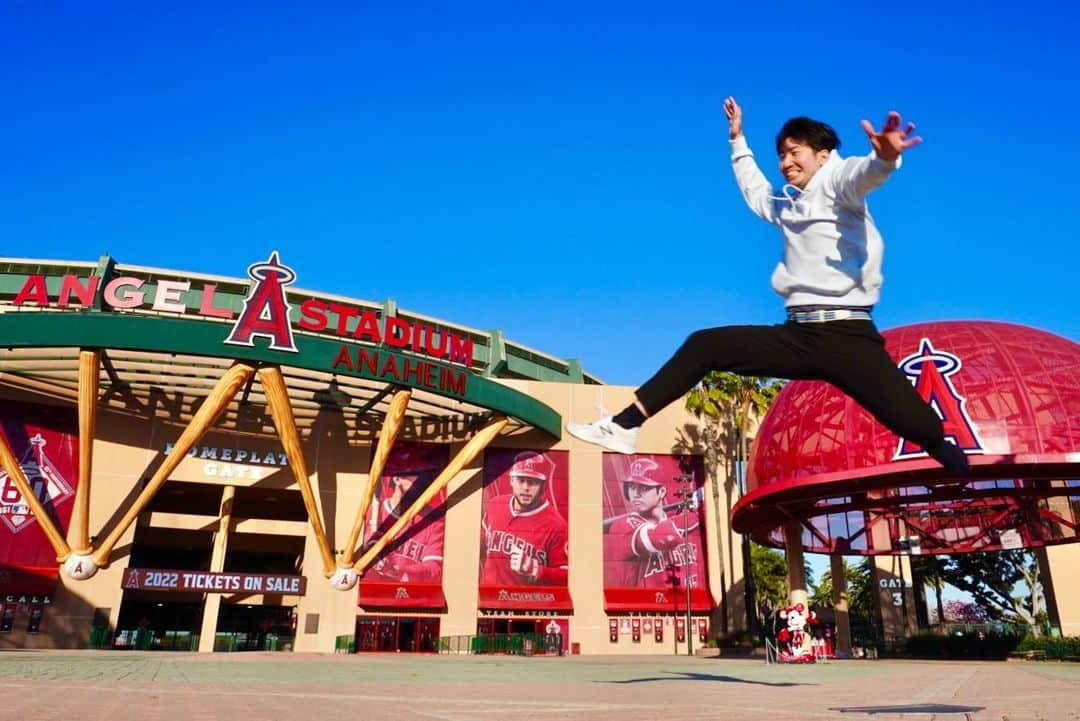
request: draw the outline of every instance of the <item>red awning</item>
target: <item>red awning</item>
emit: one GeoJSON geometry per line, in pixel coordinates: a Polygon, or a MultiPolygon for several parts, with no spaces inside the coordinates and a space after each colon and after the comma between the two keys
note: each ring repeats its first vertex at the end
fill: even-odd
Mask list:
{"type": "Polygon", "coordinates": [[[51,596],[55,593],[59,577],[59,567],[24,567],[20,568],[6,567],[0,567],[0,601],[10,595],[23,596],[51,596]]]}
{"type": "MultiPolygon", "coordinates": [[[[605,588],[605,611],[630,611],[669,612],[686,610],[686,589],[644,588],[605,588]]],[[[714,606],[708,590],[703,588],[693,588],[690,593],[690,602],[691,610],[697,612],[710,612],[714,606]]]]}
{"type": "Polygon", "coordinates": [[[573,611],[573,605],[567,586],[485,586],[481,585],[479,589],[479,601],[478,605],[480,609],[543,610],[558,610],[573,611]]]}
{"type": "Polygon", "coordinates": [[[446,607],[446,601],[440,584],[361,582],[359,586],[359,596],[358,605],[363,607],[418,608],[442,609],[446,607]]]}

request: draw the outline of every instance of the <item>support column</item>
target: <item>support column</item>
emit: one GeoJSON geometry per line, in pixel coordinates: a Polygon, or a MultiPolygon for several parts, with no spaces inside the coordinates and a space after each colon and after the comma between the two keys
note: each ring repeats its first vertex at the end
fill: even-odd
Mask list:
{"type": "MultiPolygon", "coordinates": [[[[232,522],[232,511],[236,488],[232,486],[225,486],[223,490],[219,516],[219,528],[215,535],[209,571],[219,573],[224,570],[224,564],[232,522]]],[[[205,597],[198,649],[198,653],[211,653],[214,649],[215,636],[222,596],[218,593],[207,593],[205,597]]]]}
{"type": "Polygon", "coordinates": [[[835,615],[836,628],[835,647],[836,651],[850,656],[852,646],[846,575],[844,569],[844,560],[842,555],[834,554],[830,557],[831,565],[832,593],[835,615]]]}
{"type": "Polygon", "coordinates": [[[808,595],[806,586],[804,552],[801,541],[802,537],[802,523],[797,520],[784,522],[785,548],[788,574],[789,604],[794,605],[800,603],[808,609],[808,595]]]}

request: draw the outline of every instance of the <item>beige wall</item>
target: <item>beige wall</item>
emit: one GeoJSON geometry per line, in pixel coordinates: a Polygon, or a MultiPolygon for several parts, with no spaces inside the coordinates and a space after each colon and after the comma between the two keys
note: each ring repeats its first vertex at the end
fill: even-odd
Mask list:
{"type": "Polygon", "coordinates": [[[1062,635],[1076,637],[1080,636],[1080,575],[1075,570],[1080,567],[1080,545],[1076,544],[1049,546],[1044,549],[1046,562],[1042,566],[1042,572],[1049,578],[1044,578],[1044,588],[1047,594],[1047,601],[1051,608],[1051,618],[1053,619],[1055,609],[1062,635]]]}

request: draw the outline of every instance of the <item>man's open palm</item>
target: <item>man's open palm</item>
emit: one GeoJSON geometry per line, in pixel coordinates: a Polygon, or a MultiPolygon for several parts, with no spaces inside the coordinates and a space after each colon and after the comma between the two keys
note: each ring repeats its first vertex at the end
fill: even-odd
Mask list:
{"type": "Polygon", "coordinates": [[[861,125],[867,135],[871,145],[879,158],[888,161],[894,161],[905,151],[923,142],[922,136],[910,136],[915,128],[914,123],[909,122],[905,129],[900,129],[903,123],[900,114],[895,111],[890,111],[880,131],[876,131],[871,123],[867,120],[862,120],[861,125]]]}

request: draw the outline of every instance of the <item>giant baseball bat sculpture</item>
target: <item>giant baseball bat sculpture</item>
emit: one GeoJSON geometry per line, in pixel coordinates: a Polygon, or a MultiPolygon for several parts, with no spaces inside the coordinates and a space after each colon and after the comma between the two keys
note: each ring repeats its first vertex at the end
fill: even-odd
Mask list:
{"type": "Polygon", "coordinates": [[[280,368],[273,366],[261,368],[258,372],[277,432],[284,448],[291,470],[300,489],[307,514],[315,536],[323,563],[323,574],[328,578],[333,574],[335,566],[332,550],[328,542],[321,518],[321,513],[311,484],[285,383],[280,368]]]}
{"type": "Polygon", "coordinates": [[[82,349],[79,356],[78,383],[79,450],[79,477],[70,524],[69,536],[75,553],[87,554],[91,552],[89,533],[89,523],[92,473],[93,465],[93,446],[95,438],[97,401],[99,387],[100,351],[82,349]]]}
{"type": "Polygon", "coordinates": [[[505,416],[497,415],[491,418],[461,449],[450,461],[446,468],[442,471],[404,513],[372,546],[365,550],[355,565],[356,574],[362,574],[366,568],[396,536],[399,532],[409,524],[448,483],[462,468],[470,462],[492,442],[509,422],[505,416]]]}
{"type": "Polygon", "coordinates": [[[361,536],[367,515],[384,468],[401,427],[411,395],[411,390],[406,389],[396,392],[390,402],[371,462],[368,477],[368,484],[363,495],[357,516],[342,555],[342,566],[353,566],[357,545],[361,536]]]}
{"type": "Polygon", "coordinates": [[[194,445],[198,442],[239,390],[244,386],[255,370],[253,366],[238,362],[227,370],[212,390],[175,443],[173,448],[132,505],[94,553],[93,562],[99,567],[107,566],[112,550],[119,539],[149,503],[160,488],[194,445]]]}

